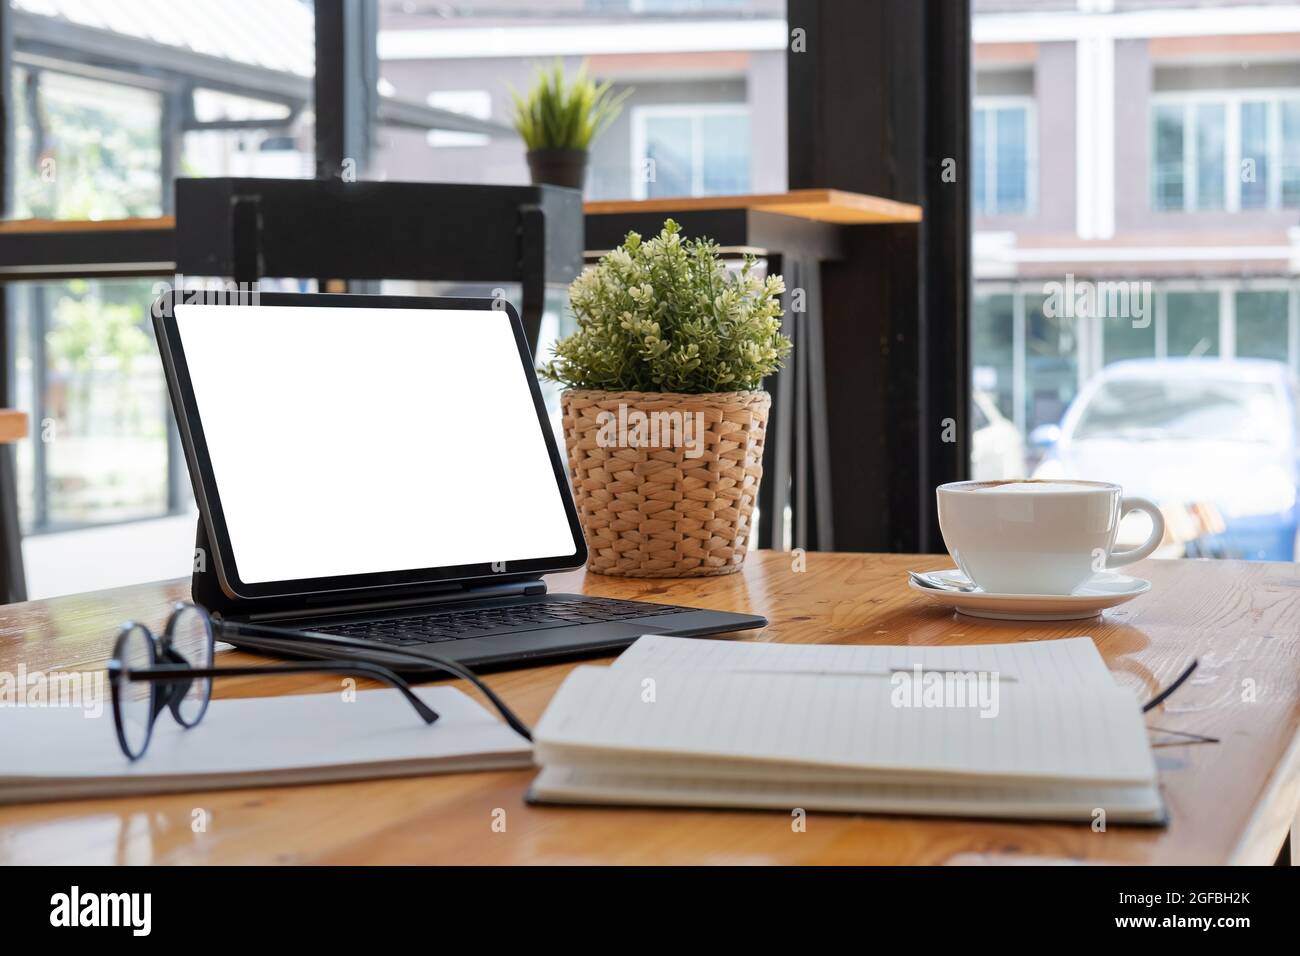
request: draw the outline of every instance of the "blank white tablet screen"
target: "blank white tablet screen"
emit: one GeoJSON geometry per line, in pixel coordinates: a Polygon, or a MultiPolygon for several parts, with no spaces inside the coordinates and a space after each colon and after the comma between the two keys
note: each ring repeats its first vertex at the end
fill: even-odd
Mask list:
{"type": "Polygon", "coordinates": [[[239,576],[245,584],[565,556],[577,551],[507,313],[503,311],[177,304],[176,319],[239,576]]]}

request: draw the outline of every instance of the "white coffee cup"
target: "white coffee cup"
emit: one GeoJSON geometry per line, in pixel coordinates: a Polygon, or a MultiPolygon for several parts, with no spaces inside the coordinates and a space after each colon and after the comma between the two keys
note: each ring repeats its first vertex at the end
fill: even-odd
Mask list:
{"type": "Polygon", "coordinates": [[[1159,508],[1147,499],[1123,496],[1122,487],[1105,482],[1065,480],[959,481],[939,486],[937,493],[939,523],[946,547],[964,575],[988,593],[1069,595],[1097,572],[1132,563],[1150,555],[1163,540],[1164,522],[1159,508]],[[1153,526],[1150,536],[1140,547],[1117,552],[1113,550],[1122,517],[1137,510],[1150,515],[1153,526]]]}

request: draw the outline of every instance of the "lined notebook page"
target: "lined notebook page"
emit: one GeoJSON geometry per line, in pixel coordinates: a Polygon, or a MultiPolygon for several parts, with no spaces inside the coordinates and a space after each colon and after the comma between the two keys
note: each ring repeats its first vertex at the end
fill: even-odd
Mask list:
{"type": "Polygon", "coordinates": [[[640,754],[646,759],[709,757],[714,763],[786,764],[797,779],[799,768],[839,768],[964,778],[1068,780],[1129,784],[1154,781],[1154,768],[1136,698],[1112,681],[1045,684],[1026,679],[999,683],[996,716],[986,717],[975,707],[898,707],[893,698],[894,684],[888,677],[713,671],[690,671],[666,666],[647,676],[639,666],[579,667],[567,677],[534,733],[535,759],[540,765],[591,763],[600,755],[640,754]]]}
{"type": "Polygon", "coordinates": [[[1110,682],[1114,680],[1089,637],[1002,644],[939,646],[879,645],[819,645],[783,644],[645,635],[624,651],[612,666],[620,670],[637,670],[648,676],[661,667],[676,667],[692,670],[743,670],[785,672],[828,673],[887,671],[897,668],[909,669],[918,664],[925,670],[995,671],[1036,685],[1110,682]]]}

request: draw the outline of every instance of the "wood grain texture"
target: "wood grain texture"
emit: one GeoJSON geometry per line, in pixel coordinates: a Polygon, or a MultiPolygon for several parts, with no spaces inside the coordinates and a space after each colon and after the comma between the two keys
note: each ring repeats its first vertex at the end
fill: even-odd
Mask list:
{"type": "Polygon", "coordinates": [[[27,413],[20,410],[0,409],[0,444],[13,442],[27,437],[29,429],[29,421],[27,413]]]}
{"type": "MultiPolygon", "coordinates": [[[[1300,567],[1279,563],[1145,561],[1134,572],[1153,581],[1153,591],[1093,622],[1017,624],[962,619],[919,600],[906,587],[904,569],[944,567],[937,556],[808,554],[805,572],[794,571],[789,554],[759,552],[734,576],[677,580],[642,580],[570,573],[551,577],[552,589],[764,614],[771,626],[737,639],[777,642],[955,644],[1091,635],[1117,678],[1145,697],[1171,680],[1191,657],[1200,657],[1200,670],[1149,720],[1154,726],[1217,736],[1223,743],[1156,747],[1155,754],[1172,822],[1165,830],[1115,826],[1100,834],[1086,826],[810,813],[805,833],[793,833],[787,814],[759,812],[534,808],[522,802],[532,772],[519,771],[0,808],[0,863],[779,863],[790,864],[1090,862],[1119,863],[1272,863],[1300,806],[1300,567]],[[191,832],[196,807],[210,815],[207,833],[191,832]],[[506,811],[506,833],[492,831],[493,812],[506,811]]],[[[158,625],[172,601],[186,597],[188,584],[174,581],[0,608],[0,670],[102,667],[118,624],[129,617],[158,625]]],[[[571,665],[497,673],[489,681],[528,721],[535,721],[571,665]]],[[[301,677],[218,681],[218,697],[337,690],[333,678],[301,677]]],[[[232,651],[221,658],[229,663],[251,656],[232,651]]]]}
{"type": "Polygon", "coordinates": [[[731,209],[748,209],[843,225],[921,222],[922,211],[920,206],[863,194],[830,189],[804,189],[784,193],[698,197],[671,197],[642,200],[591,201],[584,204],[585,214],[696,211],[731,209]]]}
{"type": "Polygon", "coordinates": [[[88,233],[111,231],[167,230],[175,227],[174,216],[161,216],[149,218],[135,218],[104,220],[82,220],[16,219],[0,221],[0,232],[5,234],[88,233]]]}

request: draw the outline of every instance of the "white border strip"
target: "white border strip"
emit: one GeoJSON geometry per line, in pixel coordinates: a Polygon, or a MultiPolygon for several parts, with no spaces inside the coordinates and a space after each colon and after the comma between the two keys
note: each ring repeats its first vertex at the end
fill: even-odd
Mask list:
{"type": "MultiPolygon", "coordinates": [[[[780,19],[759,20],[693,20],[687,23],[656,20],[556,26],[456,27],[379,31],[378,52],[382,60],[498,58],[675,52],[760,51],[784,50],[789,40],[787,21],[780,19]]],[[[1243,5],[1218,8],[1165,9],[1116,13],[1028,13],[979,15],[973,18],[973,40],[975,44],[1068,41],[1091,37],[1108,39],[1300,33],[1300,6],[1243,5]]]]}
{"type": "Polygon", "coordinates": [[[1249,245],[1242,246],[1141,247],[1119,246],[1098,246],[1055,248],[1025,248],[989,250],[983,255],[991,262],[1002,261],[1031,262],[1065,262],[1193,261],[1236,260],[1291,260],[1296,248],[1287,245],[1277,246],[1249,245]]]}
{"type": "Polygon", "coordinates": [[[589,24],[558,26],[527,26],[398,30],[382,30],[377,37],[380,60],[401,60],[540,57],[615,54],[785,50],[789,37],[785,20],[763,20],[694,20],[687,22],[644,21],[612,24],[589,24]]]}
{"type": "Polygon", "coordinates": [[[1287,6],[1242,5],[1217,8],[1190,8],[1149,10],[1118,13],[1026,13],[981,15],[973,18],[972,37],[975,44],[1067,41],[1089,37],[1117,39],[1295,33],[1300,32],[1300,7],[1287,6]]]}

